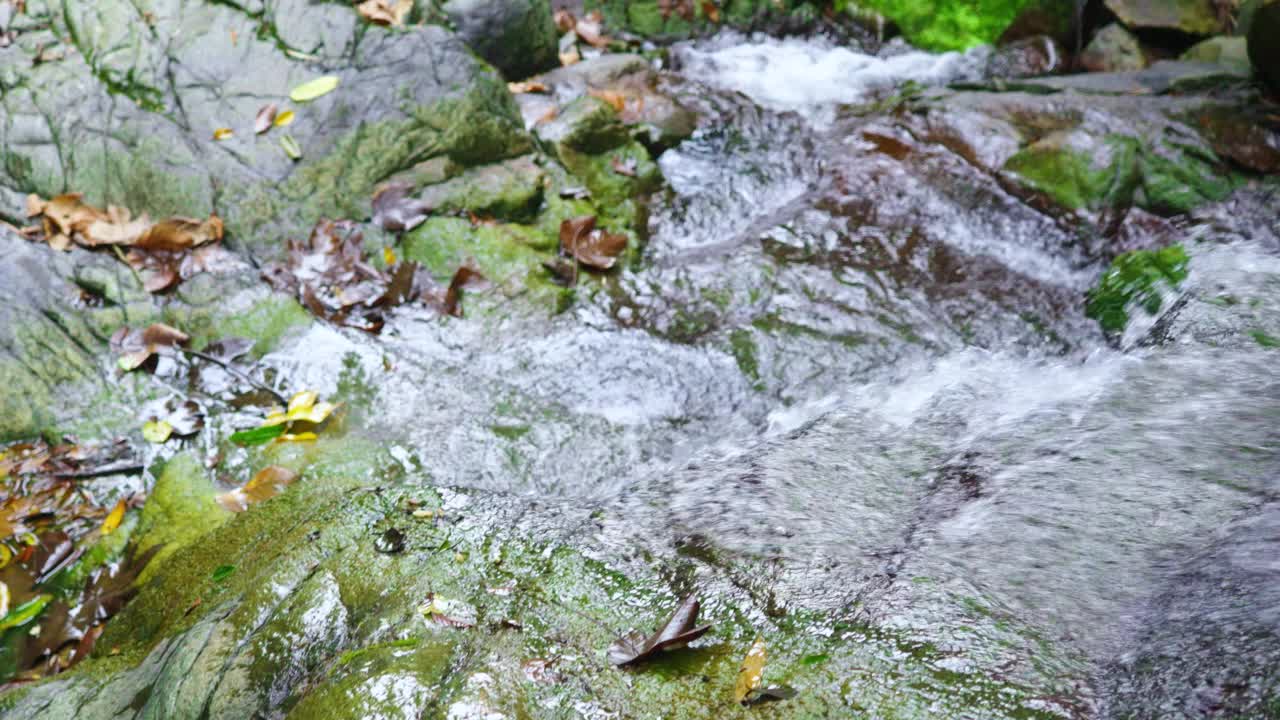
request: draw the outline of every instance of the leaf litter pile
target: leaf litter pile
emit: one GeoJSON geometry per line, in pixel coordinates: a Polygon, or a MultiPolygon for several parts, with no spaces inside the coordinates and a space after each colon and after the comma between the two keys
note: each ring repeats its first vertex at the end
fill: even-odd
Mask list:
{"type": "Polygon", "coordinates": [[[124,439],[101,445],[80,445],[69,439],[61,444],[21,443],[0,448],[0,569],[0,637],[13,633],[24,635],[25,643],[0,643],[0,661],[14,670],[11,682],[23,682],[66,669],[83,659],[91,650],[105,622],[129,600],[132,583],[151,555],[129,557],[112,563],[108,546],[121,544],[128,537],[119,536],[128,510],[142,504],[140,492],[109,499],[94,479],[138,474],[144,469],[124,439]]]}
{"type": "Polygon", "coordinates": [[[136,217],[126,208],[109,204],[105,210],[87,204],[79,193],[68,193],[46,200],[37,195],[28,195],[26,212],[29,219],[38,220],[41,224],[23,231],[30,237],[42,238],[51,248],[66,251],[74,245],[89,249],[110,249],[136,272],[149,292],[162,292],[201,272],[220,272],[241,267],[241,262],[221,245],[224,231],[222,221],[216,214],[202,220],[177,216],[153,222],[145,213],[136,217]]]}
{"type": "Polygon", "coordinates": [[[349,221],[322,221],[314,228],[307,242],[289,241],[286,261],[268,267],[263,276],[276,289],[295,295],[312,314],[334,323],[376,333],[384,326],[387,309],[416,300],[449,315],[460,315],[460,293],[463,288],[483,280],[479,272],[465,265],[457,269],[448,287],[442,287],[416,262],[401,261],[384,270],[373,267],[364,259],[363,236],[356,224],[349,221]]]}

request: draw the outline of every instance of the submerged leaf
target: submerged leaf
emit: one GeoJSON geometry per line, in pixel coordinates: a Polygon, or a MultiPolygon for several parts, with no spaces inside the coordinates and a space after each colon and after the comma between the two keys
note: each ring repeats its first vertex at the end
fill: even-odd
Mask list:
{"type": "Polygon", "coordinates": [[[254,129],[255,134],[262,134],[270,130],[273,126],[277,118],[278,108],[277,104],[273,103],[269,103],[261,108],[256,115],[254,129]]]}
{"type": "Polygon", "coordinates": [[[36,618],[52,600],[54,596],[47,594],[42,594],[34,597],[9,611],[0,621],[0,632],[27,624],[36,618]]]}
{"type": "Polygon", "coordinates": [[[229,437],[233,443],[244,446],[250,446],[264,444],[281,436],[285,430],[285,424],[266,426],[235,432],[229,437]]]}
{"type": "Polygon", "coordinates": [[[273,125],[276,127],[284,127],[289,125],[294,121],[296,116],[293,110],[286,109],[286,110],[278,114],[275,119],[273,125]]]}
{"type": "Polygon", "coordinates": [[[295,102],[310,102],[331,92],[337,88],[340,82],[340,77],[331,75],[319,77],[296,86],[290,93],[290,98],[295,102]]]}
{"type": "Polygon", "coordinates": [[[734,697],[736,702],[743,703],[755,691],[761,686],[766,656],[766,649],[762,638],[757,638],[748,651],[740,667],[735,686],[734,697]]]}
{"type": "Polygon", "coordinates": [[[391,182],[377,189],[372,199],[373,219],[374,223],[391,232],[405,232],[411,230],[422,223],[432,211],[431,206],[420,200],[407,196],[412,186],[403,182],[391,182]]]}
{"type": "Polygon", "coordinates": [[[562,252],[576,259],[585,266],[600,270],[607,270],[613,267],[618,257],[625,251],[628,240],[626,235],[607,232],[596,228],[596,216],[581,216],[562,221],[560,232],[560,243],[562,252]]]}
{"type": "Polygon", "coordinates": [[[277,465],[271,465],[261,470],[244,486],[219,495],[215,498],[219,505],[231,512],[243,512],[251,505],[269,499],[278,495],[299,477],[297,473],[287,468],[277,465]]]}
{"type": "Polygon", "coordinates": [[[218,141],[224,140],[233,137],[234,133],[231,128],[222,127],[214,130],[212,137],[213,140],[218,141]]]}
{"type": "Polygon", "coordinates": [[[640,633],[633,631],[616,640],[608,649],[608,656],[611,663],[618,666],[628,665],[645,660],[662,651],[680,648],[704,635],[711,628],[710,624],[697,626],[697,617],[701,606],[695,596],[691,595],[684,599],[672,616],[655,632],[647,637],[640,633]]]}
{"type": "Polygon", "coordinates": [[[154,420],[145,422],[142,429],[142,435],[146,441],[156,444],[161,444],[167,441],[173,433],[173,428],[171,424],[163,420],[154,420]]]}
{"type": "Polygon", "coordinates": [[[125,500],[121,498],[104,520],[101,526],[101,531],[103,535],[108,535],[115,531],[120,525],[124,517],[127,507],[125,500]]]}

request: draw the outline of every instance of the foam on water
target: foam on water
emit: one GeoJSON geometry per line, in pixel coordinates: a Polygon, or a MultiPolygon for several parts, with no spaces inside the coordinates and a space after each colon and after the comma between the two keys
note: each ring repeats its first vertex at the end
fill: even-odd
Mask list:
{"type": "Polygon", "coordinates": [[[720,89],[741,92],[768,109],[799,111],[818,126],[825,125],[834,118],[834,105],[860,102],[873,98],[876,92],[896,87],[907,81],[928,85],[935,85],[980,78],[990,50],[980,47],[962,54],[955,52],[936,54],[895,47],[878,55],[867,54],[818,40],[797,38],[775,39],[756,36],[749,39],[728,36],[715,49],[683,48],[675,55],[683,73],[720,89]]]}

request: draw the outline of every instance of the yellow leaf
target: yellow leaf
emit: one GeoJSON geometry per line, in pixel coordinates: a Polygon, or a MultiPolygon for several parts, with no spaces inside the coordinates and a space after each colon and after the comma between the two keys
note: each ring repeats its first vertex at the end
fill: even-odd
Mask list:
{"type": "Polygon", "coordinates": [[[282,424],[288,421],[286,411],[277,408],[268,413],[268,414],[261,424],[261,427],[268,427],[282,424]]]}
{"type": "Polygon", "coordinates": [[[223,128],[216,128],[213,134],[213,139],[216,141],[221,141],[233,137],[233,133],[232,129],[223,127],[223,128]]]}
{"type": "Polygon", "coordinates": [[[157,444],[163,443],[172,435],[173,427],[165,420],[149,421],[144,424],[142,431],[143,437],[149,442],[157,444]]]}
{"type": "Polygon", "coordinates": [[[274,440],[275,443],[296,442],[313,442],[318,438],[315,432],[302,432],[300,433],[287,433],[280,436],[274,440]]]}
{"type": "Polygon", "coordinates": [[[384,263],[389,267],[395,264],[397,259],[394,251],[391,247],[387,246],[383,248],[383,255],[384,263]]]}
{"type": "Polygon", "coordinates": [[[311,407],[297,409],[288,413],[287,418],[289,422],[299,421],[303,421],[317,424],[321,423],[332,413],[336,406],[328,402],[320,402],[311,407]]]}
{"type": "Polygon", "coordinates": [[[250,505],[269,499],[278,495],[299,477],[297,473],[279,465],[271,465],[261,470],[248,482],[240,488],[218,495],[215,499],[222,507],[231,512],[241,512],[248,509],[250,505]]]}
{"type": "Polygon", "coordinates": [[[0,543],[0,570],[7,566],[13,557],[13,552],[5,545],[0,543]]]}
{"type": "Polygon", "coordinates": [[[295,119],[295,113],[291,110],[285,110],[277,115],[274,121],[274,127],[284,127],[292,123],[295,119]]]}
{"type": "Polygon", "coordinates": [[[762,638],[757,638],[747,653],[741,665],[735,686],[734,697],[736,702],[743,703],[750,694],[761,686],[766,655],[765,645],[762,638]]]}
{"type": "Polygon", "coordinates": [[[340,82],[340,77],[331,75],[317,78],[297,86],[290,92],[290,98],[295,102],[310,102],[331,92],[337,88],[340,82]]]}
{"type": "Polygon", "coordinates": [[[310,390],[305,390],[295,394],[289,401],[287,411],[291,413],[302,410],[308,410],[315,404],[318,399],[318,392],[310,390]]]}
{"type": "Polygon", "coordinates": [[[107,516],[102,523],[101,530],[104,535],[110,534],[118,528],[124,517],[126,509],[126,503],[122,498],[107,516]]]}

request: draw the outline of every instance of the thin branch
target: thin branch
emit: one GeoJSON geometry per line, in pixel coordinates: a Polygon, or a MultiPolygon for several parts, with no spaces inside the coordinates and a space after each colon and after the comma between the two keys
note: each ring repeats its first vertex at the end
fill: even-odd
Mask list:
{"type": "Polygon", "coordinates": [[[288,400],[277,391],[257,381],[231,364],[221,359],[202,352],[183,348],[178,348],[184,353],[218,365],[228,372],[257,388],[270,394],[282,405],[288,406],[288,400]]]}

